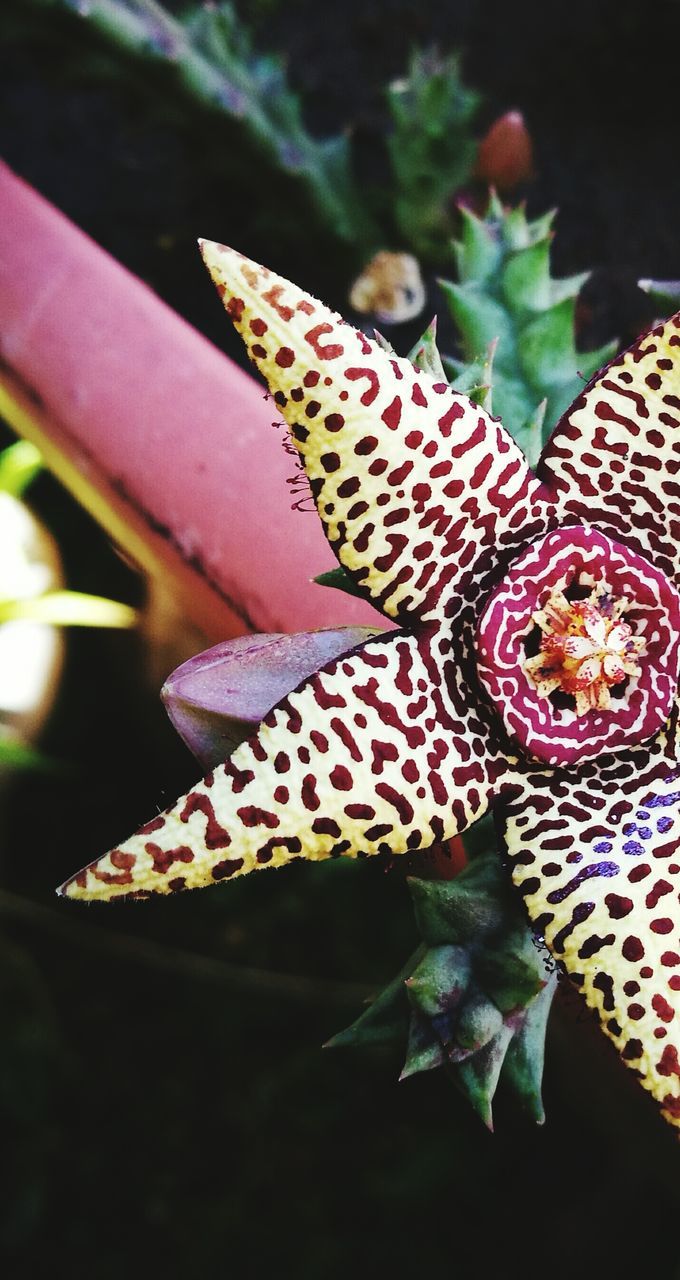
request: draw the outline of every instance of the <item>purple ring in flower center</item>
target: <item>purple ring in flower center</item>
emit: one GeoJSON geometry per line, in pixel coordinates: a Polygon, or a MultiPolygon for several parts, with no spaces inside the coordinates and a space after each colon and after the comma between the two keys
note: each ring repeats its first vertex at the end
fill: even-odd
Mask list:
{"type": "MultiPolygon", "coordinates": [[[[642,743],[656,733],[668,718],[680,675],[680,596],[674,585],[644,558],[590,526],[576,525],[561,528],[532,543],[516,560],[487,603],[478,623],[476,642],[479,678],[508,729],[529,755],[553,765],[563,765],[642,743]],[[568,693],[577,686],[559,672],[561,686],[553,692],[553,679],[541,681],[537,654],[550,652],[551,636],[564,625],[545,620],[561,594],[574,603],[574,617],[580,618],[577,601],[588,599],[596,610],[599,601],[606,615],[613,600],[618,628],[605,627],[607,638],[602,645],[603,670],[609,635],[613,648],[621,650],[622,634],[633,637],[621,684],[614,684],[611,699],[608,690],[589,690],[590,700],[568,693]]],[[[599,657],[583,669],[583,681],[597,674],[599,657]]],[[[607,672],[615,670],[607,657],[607,672]]],[[[583,633],[574,623],[573,632],[583,633]]]]}

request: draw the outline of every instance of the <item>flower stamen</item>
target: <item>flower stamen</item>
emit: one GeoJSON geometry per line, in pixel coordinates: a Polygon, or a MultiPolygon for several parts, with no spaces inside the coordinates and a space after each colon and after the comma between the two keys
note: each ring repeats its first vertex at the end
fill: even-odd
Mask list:
{"type": "Polygon", "coordinates": [[[624,598],[615,599],[605,586],[596,586],[586,599],[569,600],[561,590],[552,592],[543,608],[532,615],[542,634],[539,654],[525,661],[524,670],[536,687],[539,696],[547,698],[557,690],[574,697],[576,716],[582,716],[593,710],[609,710],[611,703],[611,688],[622,683],[626,678],[640,675],[639,659],[645,652],[644,637],[633,635],[631,627],[621,619],[630,603],[624,598]]]}

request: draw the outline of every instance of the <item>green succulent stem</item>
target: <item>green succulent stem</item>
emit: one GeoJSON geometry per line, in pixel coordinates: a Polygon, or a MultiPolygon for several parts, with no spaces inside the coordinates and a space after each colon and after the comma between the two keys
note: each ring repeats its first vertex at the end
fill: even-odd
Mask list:
{"type": "Polygon", "coordinates": [[[227,117],[246,133],[264,159],[302,184],[319,219],[340,239],[361,248],[366,256],[376,245],[377,232],[351,175],[349,143],[345,134],[319,141],[304,128],[299,97],[289,88],[282,60],[274,55],[255,53],[249,34],[229,3],[200,4],[179,21],[155,0],[32,0],[36,4],[55,9],[70,10],[126,54],[166,66],[181,91],[202,107],[227,117]]]}
{"type": "Polygon", "coordinates": [[[463,358],[443,358],[445,367],[455,388],[466,391],[473,370],[493,347],[493,412],[498,415],[533,463],[557,421],[592,375],[615,354],[615,342],[589,352],[578,352],[575,343],[575,314],[577,297],[589,272],[554,280],[550,264],[554,211],[530,221],[523,206],[505,208],[494,194],[483,217],[462,206],[459,238],[453,243],[458,281],[440,280],[443,294],[459,335],[463,358]]]}
{"type": "Polygon", "coordinates": [[[492,1103],[501,1079],[522,1107],[537,1124],[544,1120],[541,1092],[546,1026],[557,979],[546,951],[534,940],[494,851],[479,854],[453,881],[410,879],[409,884],[422,943],[399,973],[350,1027],[333,1038],[329,1045],[335,1048],[406,1043],[406,1057],[400,1078],[444,1066],[485,1124],[493,1128],[492,1103]]]}
{"type": "Polygon", "coordinates": [[[413,52],[407,75],[391,84],[388,90],[388,100],[393,126],[388,145],[395,185],[393,213],[398,232],[404,243],[424,261],[441,262],[445,257],[454,225],[453,197],[471,179],[477,155],[473,126],[481,100],[480,95],[466,87],[461,79],[459,58],[455,55],[442,56],[435,50],[413,52]]]}

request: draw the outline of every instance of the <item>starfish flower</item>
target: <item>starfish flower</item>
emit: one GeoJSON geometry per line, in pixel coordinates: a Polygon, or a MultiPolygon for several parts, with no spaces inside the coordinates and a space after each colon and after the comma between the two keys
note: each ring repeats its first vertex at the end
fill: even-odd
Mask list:
{"type": "Polygon", "coordinates": [[[600,1016],[604,1030],[673,1124],[680,1125],[680,944],[677,906],[680,883],[680,743],[678,736],[680,521],[680,316],[646,335],[595,378],[560,421],[534,473],[502,425],[465,397],[385,351],[302,290],[227,248],[204,242],[203,255],[226,308],[292,431],[330,544],[359,591],[398,628],[359,645],[312,674],[265,716],[259,731],[175,805],[66,883],[61,892],[75,899],[108,899],[203,886],[292,860],[407,852],[452,837],[494,807],[512,875],[534,926],[600,1016]]]}

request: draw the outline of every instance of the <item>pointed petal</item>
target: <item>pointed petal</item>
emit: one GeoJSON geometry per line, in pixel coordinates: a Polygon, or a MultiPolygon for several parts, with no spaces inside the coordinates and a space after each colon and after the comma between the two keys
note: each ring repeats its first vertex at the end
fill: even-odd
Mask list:
{"type": "Polygon", "coordinates": [[[654,1095],[669,1123],[680,1126],[680,908],[680,774],[676,706],[670,725],[652,744],[593,762],[577,770],[536,773],[522,782],[520,791],[506,806],[506,840],[514,881],[524,896],[532,922],[558,960],[562,961],[616,1046],[624,1062],[639,1073],[642,1085],[654,1095]]]}
{"type": "Polygon", "coordinates": [[[230,760],[133,837],[69,881],[62,890],[69,897],[90,899],[200,887],[262,867],[281,865],[297,857],[318,860],[343,854],[403,853],[454,835],[485,812],[493,789],[507,779],[509,765],[457,683],[452,661],[439,656],[439,639],[396,634],[372,642],[323,668],[267,715],[257,735],[239,747],[230,760]]]}
{"type": "Polygon", "coordinates": [[[539,462],[538,475],[557,492],[561,518],[575,516],[595,525],[639,551],[670,577],[680,576],[680,485],[678,481],[680,438],[680,313],[637,340],[633,346],[602,369],[560,421],[539,462]]]}
{"type": "Polygon", "coordinates": [[[391,617],[400,619],[450,616],[460,608],[460,598],[476,587],[513,549],[547,529],[541,489],[519,449],[502,427],[470,400],[414,368],[408,360],[392,356],[297,287],[220,245],[202,242],[203,256],[229,313],[247,345],[251,358],[268,382],[300,452],[328,539],[340,560],[373,603],[391,617]]]}

